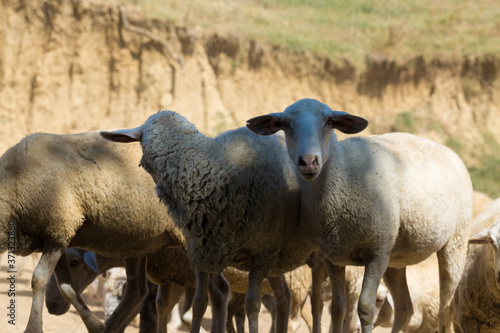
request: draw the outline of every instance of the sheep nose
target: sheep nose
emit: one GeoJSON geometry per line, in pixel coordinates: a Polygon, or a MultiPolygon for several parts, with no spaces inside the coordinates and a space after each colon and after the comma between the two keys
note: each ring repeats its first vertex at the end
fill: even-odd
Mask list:
{"type": "Polygon", "coordinates": [[[69,310],[70,306],[70,304],[66,302],[60,303],[62,302],[52,301],[47,301],[46,306],[48,310],[49,313],[55,315],[61,315],[65,313],[69,310]]]}
{"type": "Polygon", "coordinates": [[[310,167],[315,165],[319,165],[318,158],[318,156],[313,154],[307,154],[299,157],[298,165],[304,167],[310,167]]]}

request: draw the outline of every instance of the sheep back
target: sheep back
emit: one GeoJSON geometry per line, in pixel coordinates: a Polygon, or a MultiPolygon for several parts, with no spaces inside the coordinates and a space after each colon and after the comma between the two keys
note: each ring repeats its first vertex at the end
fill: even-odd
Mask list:
{"type": "MultiPolygon", "coordinates": [[[[430,140],[404,133],[391,133],[377,136],[351,138],[333,143],[332,152],[317,180],[313,182],[302,181],[303,200],[302,207],[306,212],[304,222],[313,231],[309,234],[315,240],[320,240],[320,246],[333,262],[348,264],[362,264],[357,259],[359,249],[370,249],[382,252],[391,251],[390,267],[401,267],[422,261],[441,248],[456,234],[468,235],[470,231],[470,220],[472,213],[472,187],[467,170],[458,156],[449,149],[430,140]],[[317,190],[317,183],[324,184],[324,192],[317,190]],[[307,207],[321,207],[312,210],[307,207]],[[318,224],[317,220],[326,222],[318,224]]],[[[332,133],[332,141],[337,140],[332,133]]]]}
{"type": "MultiPolygon", "coordinates": [[[[28,136],[0,157],[1,191],[0,196],[7,199],[1,201],[0,222],[3,228],[11,220],[16,222],[17,253],[23,255],[42,248],[43,243],[50,240],[64,247],[80,247],[111,257],[136,257],[153,252],[174,239],[177,244],[182,242],[182,234],[176,229],[163,206],[159,203],[154,191],[154,184],[148,174],[138,167],[141,151],[139,145],[119,145],[103,139],[96,133],[89,133],[68,135],[38,134],[28,136]]],[[[1,248],[7,243],[0,239],[1,248]]],[[[6,236],[3,230],[0,237],[6,236]]]]}

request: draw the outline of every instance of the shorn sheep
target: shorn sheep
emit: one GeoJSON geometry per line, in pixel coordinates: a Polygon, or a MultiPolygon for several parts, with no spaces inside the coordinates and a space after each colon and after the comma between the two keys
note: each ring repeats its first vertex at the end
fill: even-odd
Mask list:
{"type": "Polygon", "coordinates": [[[45,290],[51,275],[55,270],[60,289],[66,298],[72,302],[90,332],[115,331],[130,321],[147,291],[147,281],[145,275],[145,263],[144,256],[159,250],[164,246],[178,246],[184,241],[181,232],[174,226],[165,209],[158,201],[150,175],[137,166],[142,151],[138,145],[119,145],[102,139],[97,132],[74,135],[33,134],[27,137],[7,151],[0,159],[0,244],[0,253],[8,249],[9,236],[14,238],[15,246],[14,252],[18,255],[25,256],[33,252],[42,251],[41,258],[33,273],[32,284],[33,295],[31,311],[26,332],[42,332],[42,312],[45,290]],[[69,247],[84,248],[106,256],[124,258],[129,279],[123,302],[105,324],[91,313],[71,286],[71,278],[67,264],[65,250],[69,247]]]}
{"type": "Polygon", "coordinates": [[[439,332],[448,332],[451,328],[450,304],[465,265],[473,202],[472,185],[466,168],[458,156],[451,150],[430,140],[406,133],[393,133],[368,137],[359,137],[338,141],[334,129],[350,134],[361,132],[369,124],[365,119],[334,110],[314,99],[302,99],[287,107],[283,112],[261,116],[248,120],[247,127],[259,135],[270,135],[280,130],[285,132],[287,149],[301,179],[301,223],[311,243],[317,245],[326,257],[325,263],[334,289],[332,293],[332,320],[336,333],[341,331],[345,308],[344,283],[345,265],[365,265],[363,285],[358,305],[358,310],[363,332],[371,332],[375,311],[376,292],[383,275],[394,300],[396,310],[393,331],[405,330],[413,312],[405,274],[405,267],[420,262],[436,251],[439,262],[440,288],[439,332]]]}
{"type": "Polygon", "coordinates": [[[209,275],[230,266],[249,271],[249,286],[245,301],[250,333],[258,332],[258,316],[261,303],[261,287],[263,279],[267,277],[277,300],[277,333],[286,330],[290,295],[283,278],[283,274],[303,264],[313,249],[310,245],[303,241],[303,233],[299,228],[300,193],[297,178],[282,141],[277,138],[257,137],[245,127],[226,132],[213,139],[203,135],[184,117],[172,111],[161,111],[151,116],[141,127],[111,132],[101,132],[102,137],[121,142],[140,141],[143,151],[141,164],[151,175],[157,184],[156,188],[159,196],[166,205],[177,226],[183,230],[190,259],[196,270],[197,285],[193,306],[192,332],[197,332],[207,305],[207,282],[209,275]]]}
{"type": "Polygon", "coordinates": [[[500,331],[500,211],[500,197],[488,205],[474,220],[473,228],[474,236],[470,238],[467,265],[461,281],[457,289],[455,297],[456,310],[454,321],[455,332],[465,333],[472,332],[492,333],[500,331]]]}

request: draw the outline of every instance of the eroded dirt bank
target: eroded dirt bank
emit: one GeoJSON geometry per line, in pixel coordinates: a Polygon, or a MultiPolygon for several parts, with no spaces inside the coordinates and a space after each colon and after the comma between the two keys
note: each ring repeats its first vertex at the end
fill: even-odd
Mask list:
{"type": "Polygon", "coordinates": [[[153,36],[125,29],[118,3],[98,1],[45,1],[3,0],[0,4],[0,122],[3,132],[0,148],[1,153],[27,134],[34,132],[70,133],[101,129],[137,126],[158,109],[175,110],[185,115],[207,134],[214,134],[224,129],[243,125],[247,118],[264,113],[280,111],[295,100],[305,97],[317,98],[335,108],[368,117],[372,124],[367,133],[383,132],[391,129],[398,114],[411,112],[440,125],[418,127],[417,132],[442,141],[447,136],[459,136],[468,140],[479,140],[482,134],[489,131],[498,138],[500,133],[497,129],[500,122],[498,78],[499,59],[492,56],[446,59],[437,57],[432,60],[417,57],[404,63],[375,57],[367,57],[365,69],[357,69],[346,60],[334,61],[306,53],[293,52],[269,45],[219,32],[202,35],[187,27],[176,27],[163,22],[147,20],[134,8],[127,8],[125,13],[130,25],[147,29],[153,36]],[[165,41],[169,48],[157,40],[165,41]]]}

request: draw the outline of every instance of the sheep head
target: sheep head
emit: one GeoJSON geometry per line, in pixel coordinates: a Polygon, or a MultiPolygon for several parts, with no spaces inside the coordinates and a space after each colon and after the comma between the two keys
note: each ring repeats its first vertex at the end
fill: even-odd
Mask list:
{"type": "Polygon", "coordinates": [[[335,128],[346,134],[359,133],[367,127],[368,121],[363,118],[339,111],[334,111],[328,106],[313,99],[302,99],[289,106],[281,113],[274,113],[249,119],[246,126],[258,135],[271,135],[282,129],[285,133],[287,148],[289,154],[297,169],[299,176],[306,181],[314,180],[320,174],[322,166],[329,158],[332,142],[336,137],[331,133],[335,128]]]}
{"type": "MultiPolygon", "coordinates": [[[[66,251],[66,256],[73,284],[77,293],[81,294],[83,291],[100,273],[97,266],[94,252],[79,249],[69,248],[66,251]]],[[[50,314],[61,315],[67,312],[70,307],[70,303],[67,302],[62,295],[59,290],[56,279],[53,273],[46,290],[46,306],[50,314]]]]}
{"type": "Polygon", "coordinates": [[[484,244],[488,245],[488,263],[491,267],[490,268],[494,271],[496,283],[500,290],[500,215],[494,215],[488,219],[491,223],[489,228],[483,230],[475,235],[469,239],[469,244],[484,244]]]}

